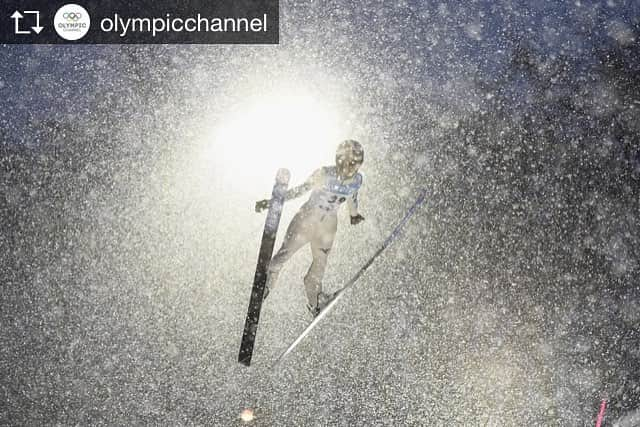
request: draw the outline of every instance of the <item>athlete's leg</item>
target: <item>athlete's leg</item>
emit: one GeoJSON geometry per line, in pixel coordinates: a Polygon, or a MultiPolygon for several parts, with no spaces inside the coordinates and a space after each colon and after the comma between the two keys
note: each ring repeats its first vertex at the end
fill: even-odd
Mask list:
{"type": "Polygon", "coordinates": [[[306,296],[311,307],[318,307],[318,296],[322,290],[322,281],[326,267],[328,255],[332,247],[337,229],[337,215],[327,215],[317,226],[316,232],[311,240],[311,248],[313,261],[304,279],[306,296]]]}
{"type": "Polygon", "coordinates": [[[271,290],[277,281],[279,273],[284,265],[299,249],[310,241],[309,237],[310,233],[308,232],[310,225],[309,223],[310,217],[301,211],[295,215],[290,224],[285,235],[282,245],[270,262],[267,281],[266,285],[267,293],[271,290]]]}

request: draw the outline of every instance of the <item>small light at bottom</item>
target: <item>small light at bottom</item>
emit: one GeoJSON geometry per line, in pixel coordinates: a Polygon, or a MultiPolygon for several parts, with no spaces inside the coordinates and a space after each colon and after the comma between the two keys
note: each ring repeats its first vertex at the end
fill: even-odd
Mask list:
{"type": "Polygon", "coordinates": [[[241,413],[240,417],[242,421],[247,422],[253,421],[255,417],[254,416],[253,410],[249,408],[247,408],[241,413]]]}

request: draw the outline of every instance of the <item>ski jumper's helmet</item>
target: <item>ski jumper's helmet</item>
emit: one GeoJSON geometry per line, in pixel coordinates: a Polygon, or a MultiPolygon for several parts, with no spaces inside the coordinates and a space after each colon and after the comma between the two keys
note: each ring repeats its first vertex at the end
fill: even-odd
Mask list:
{"type": "Polygon", "coordinates": [[[352,140],[345,140],[339,144],[336,154],[336,166],[338,174],[343,178],[350,178],[354,176],[363,162],[364,158],[364,151],[362,146],[358,141],[352,140]]]}

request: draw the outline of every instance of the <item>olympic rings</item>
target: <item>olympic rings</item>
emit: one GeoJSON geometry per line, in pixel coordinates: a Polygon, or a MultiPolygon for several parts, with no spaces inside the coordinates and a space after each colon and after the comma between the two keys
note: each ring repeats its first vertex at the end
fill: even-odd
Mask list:
{"type": "Polygon", "coordinates": [[[63,13],[63,18],[67,20],[76,21],[78,21],[82,17],[81,13],[71,12],[67,12],[69,13],[63,13]]]}

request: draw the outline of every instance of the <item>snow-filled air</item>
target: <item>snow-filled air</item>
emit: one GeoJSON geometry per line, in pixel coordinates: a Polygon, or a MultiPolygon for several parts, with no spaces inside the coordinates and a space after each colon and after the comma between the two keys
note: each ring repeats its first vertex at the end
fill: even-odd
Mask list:
{"type": "Polygon", "coordinates": [[[124,426],[640,426],[640,3],[630,0],[527,1],[425,1],[280,0],[279,44],[0,45],[0,426],[124,426]],[[248,338],[252,348],[239,353],[248,338]]]}

